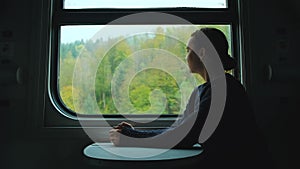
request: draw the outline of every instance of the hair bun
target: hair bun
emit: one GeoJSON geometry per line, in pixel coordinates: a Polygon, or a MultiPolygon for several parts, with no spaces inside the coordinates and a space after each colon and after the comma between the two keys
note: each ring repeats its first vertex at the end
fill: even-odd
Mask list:
{"type": "Polygon", "coordinates": [[[235,59],[231,57],[231,56],[227,54],[228,55],[220,55],[220,58],[222,62],[224,69],[225,70],[227,71],[235,68],[236,67],[236,63],[235,59]]]}

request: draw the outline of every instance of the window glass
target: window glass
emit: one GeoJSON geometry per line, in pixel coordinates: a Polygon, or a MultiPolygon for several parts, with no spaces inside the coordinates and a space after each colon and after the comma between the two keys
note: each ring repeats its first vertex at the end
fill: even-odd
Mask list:
{"type": "Polygon", "coordinates": [[[64,3],[64,8],[67,9],[78,9],[99,8],[132,8],[176,8],[181,7],[202,8],[227,8],[227,0],[65,0],[64,3]]]}
{"type": "MultiPolygon", "coordinates": [[[[117,91],[122,92],[129,92],[129,100],[135,109],[135,112],[125,112],[131,114],[137,114],[142,113],[151,114],[180,114],[186,105],[180,101],[189,99],[187,98],[181,99],[180,86],[185,85],[183,82],[179,84],[170,73],[150,66],[149,68],[136,72],[132,77],[128,75],[128,70],[132,67],[130,63],[125,61],[129,58],[143,58],[145,53],[137,53],[140,51],[147,51],[147,49],[157,49],[153,54],[153,50],[146,52],[146,56],[151,55],[153,59],[171,55],[185,64],[186,48],[186,43],[195,27],[184,25],[118,25],[110,26],[109,31],[104,31],[105,25],[68,25],[60,27],[60,32],[59,57],[58,88],[61,101],[69,110],[79,114],[120,114],[116,108],[113,96],[114,92],[113,88],[117,86],[117,91]],[[165,102],[154,99],[162,97],[152,97],[161,92],[165,94],[165,102]],[[154,106],[153,111],[148,111],[150,106],[154,106]],[[131,82],[127,84],[125,83],[126,79],[131,82]],[[163,107],[162,113],[159,110],[163,107]],[[126,69],[121,69],[122,65],[126,69]],[[137,31],[142,33],[136,34],[137,31]],[[116,78],[122,80],[115,80],[116,78]]],[[[229,25],[197,25],[196,28],[207,27],[214,27],[223,31],[227,37],[228,41],[231,47],[231,26],[229,25]]],[[[198,84],[204,83],[200,77],[195,75],[198,84]]],[[[185,90],[194,90],[187,86],[185,90]]],[[[170,60],[169,65],[175,64],[170,60]]],[[[136,64],[143,66],[143,62],[136,64]]],[[[232,50],[230,46],[230,54],[232,50]]]]}

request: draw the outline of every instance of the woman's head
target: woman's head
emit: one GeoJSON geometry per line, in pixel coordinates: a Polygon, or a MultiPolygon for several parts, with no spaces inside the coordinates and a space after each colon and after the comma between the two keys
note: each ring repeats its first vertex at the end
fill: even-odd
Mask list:
{"type": "Polygon", "coordinates": [[[230,70],[234,68],[236,64],[234,59],[228,55],[228,51],[229,47],[228,42],[225,35],[224,36],[223,32],[215,28],[203,28],[199,30],[198,30],[193,33],[192,34],[190,40],[189,39],[187,50],[188,48],[188,56],[187,54],[188,63],[193,73],[199,73],[200,70],[204,69],[204,66],[201,60],[205,58],[210,56],[210,53],[206,49],[208,48],[207,43],[203,42],[204,41],[205,41],[203,37],[204,35],[208,38],[210,42],[214,47],[217,52],[225,70],[230,70]],[[199,50],[197,52],[191,51],[191,49],[195,50],[199,50]],[[197,55],[198,53],[199,57],[197,55]]]}

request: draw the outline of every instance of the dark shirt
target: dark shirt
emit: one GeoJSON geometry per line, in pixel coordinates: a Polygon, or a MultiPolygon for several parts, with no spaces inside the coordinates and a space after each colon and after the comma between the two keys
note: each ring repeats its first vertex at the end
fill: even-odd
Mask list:
{"type": "MultiPolygon", "coordinates": [[[[269,168],[269,155],[265,145],[262,136],[258,131],[254,115],[249,104],[248,98],[245,90],[241,83],[230,74],[226,74],[227,93],[226,97],[226,101],[222,117],[216,129],[209,139],[202,143],[200,143],[204,150],[203,156],[206,160],[202,161],[200,165],[204,166],[206,165],[211,168],[223,167],[238,168],[269,168]]],[[[121,146],[155,147],[164,148],[191,148],[194,144],[198,143],[198,139],[209,112],[211,101],[211,86],[212,82],[208,82],[201,85],[192,93],[183,115],[183,118],[173,126],[166,129],[152,130],[137,130],[126,127],[121,131],[124,135],[140,139],[131,140],[121,135],[120,142],[121,146]],[[180,138],[179,141],[172,141],[180,138]],[[149,138],[144,141],[143,138],[149,138]],[[167,144],[171,142],[174,144],[167,144]]]]}
{"type": "MultiPolygon", "coordinates": [[[[148,138],[146,139],[136,139],[132,140],[121,136],[120,141],[121,146],[153,147],[167,147],[172,146],[172,148],[191,148],[194,144],[198,143],[198,139],[208,114],[211,102],[211,82],[206,82],[195,89],[190,98],[183,115],[183,118],[174,125],[165,129],[143,130],[139,130],[126,127],[120,132],[126,136],[137,138],[148,138]],[[172,144],[168,145],[168,142],[171,142],[177,139],[180,141],[176,141],[172,144]],[[182,137],[180,140],[178,138],[182,137]]],[[[239,81],[235,79],[232,75],[226,73],[227,93],[225,106],[222,118],[220,121],[218,126],[212,136],[206,141],[203,143],[199,143],[209,152],[218,151],[222,149],[223,153],[237,151],[243,151],[246,149],[252,149],[254,144],[259,141],[254,117],[250,108],[246,92],[244,88],[239,81]]]]}

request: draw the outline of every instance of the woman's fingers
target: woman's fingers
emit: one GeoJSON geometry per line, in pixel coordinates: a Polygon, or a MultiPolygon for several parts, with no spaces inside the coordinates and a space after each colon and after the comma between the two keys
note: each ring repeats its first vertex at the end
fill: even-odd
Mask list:
{"type": "Polygon", "coordinates": [[[111,129],[109,132],[109,137],[111,138],[115,137],[119,137],[120,133],[120,129],[111,129]]]}
{"type": "Polygon", "coordinates": [[[118,124],[117,126],[113,126],[113,129],[121,129],[122,127],[122,125],[119,125],[122,123],[118,124]]]}
{"type": "Polygon", "coordinates": [[[120,141],[120,129],[111,129],[109,132],[109,138],[112,143],[116,146],[118,146],[120,141]]]}
{"type": "Polygon", "coordinates": [[[117,125],[121,128],[125,126],[129,127],[133,129],[134,129],[132,125],[133,124],[128,123],[123,121],[124,122],[122,122],[117,125]]]}
{"type": "Polygon", "coordinates": [[[117,133],[121,132],[121,129],[112,129],[108,132],[111,134],[112,133],[117,133]]]}
{"type": "Polygon", "coordinates": [[[126,122],[121,122],[122,125],[127,126],[132,126],[130,123],[126,122]]]}

